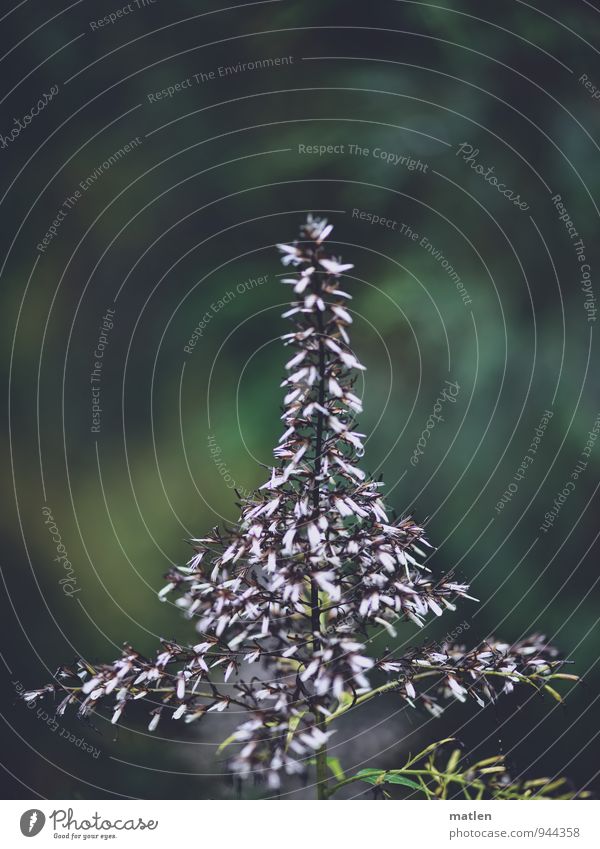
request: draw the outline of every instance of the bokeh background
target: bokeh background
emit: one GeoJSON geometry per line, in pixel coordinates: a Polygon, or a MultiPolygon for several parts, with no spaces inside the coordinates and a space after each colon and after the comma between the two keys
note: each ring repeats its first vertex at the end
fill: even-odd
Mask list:
{"type": "MultiPolygon", "coordinates": [[[[513,695],[484,710],[456,704],[437,722],[386,697],[350,716],[333,747],[346,766],[396,766],[407,751],[456,732],[471,758],[505,752],[514,775],[567,774],[576,786],[598,791],[598,448],[594,430],[600,409],[595,311],[599,200],[600,6],[587,0],[495,3],[391,0],[299,2],[276,0],[228,6],[203,0],[115,3],[25,0],[0,9],[1,64],[0,123],[2,358],[6,392],[1,641],[3,791],[6,797],[93,798],[227,798],[236,793],[215,750],[238,717],[220,715],[195,728],[163,723],[155,736],[133,712],[117,731],[100,717],[91,728],[66,715],[55,728],[42,710],[25,708],[17,692],[46,682],[61,662],[114,659],[125,641],[150,654],[158,637],[194,640],[174,605],[156,600],[167,568],[188,558],[187,538],[236,517],[234,486],[243,492],[264,483],[273,445],[279,436],[285,299],[275,243],[292,239],[307,211],[330,218],[337,252],[355,265],[347,280],[355,313],[353,344],[365,365],[363,432],[369,434],[365,467],[385,479],[389,504],[424,521],[436,550],[431,566],[470,581],[477,599],[419,632],[403,625],[398,641],[439,639],[461,625],[469,645],[493,632],[511,641],[536,630],[549,635],[584,678],[562,705],[542,696],[513,695]],[[460,385],[415,465],[409,461],[446,380],[460,385]],[[101,365],[99,431],[93,431],[91,382],[103,317],[114,310],[101,365]],[[471,145],[477,162],[521,197],[522,209],[488,182],[460,154],[459,145],[471,145]],[[532,463],[521,479],[514,479],[546,410],[552,413],[532,463]],[[41,509],[50,509],[73,570],[65,573],[41,509]],[[58,93],[11,141],[10,132],[53,85],[58,93]],[[583,262],[552,198],[559,194],[582,242],[583,262]],[[62,208],[62,221],[43,252],[37,247],[62,208]],[[395,222],[386,227],[358,218],[353,209],[395,222]],[[303,153],[302,145],[333,145],[331,153],[303,153]],[[414,170],[375,151],[420,161],[414,170]],[[591,291],[582,290],[583,265],[590,267],[591,291]],[[132,148],[111,163],[108,158],[136,138],[132,148]],[[64,206],[91,174],[89,188],[64,206]],[[171,97],[155,94],[185,81],[171,97]],[[561,509],[544,530],[556,498],[561,509]]],[[[292,783],[285,790],[298,799],[307,791],[292,783]]]]}

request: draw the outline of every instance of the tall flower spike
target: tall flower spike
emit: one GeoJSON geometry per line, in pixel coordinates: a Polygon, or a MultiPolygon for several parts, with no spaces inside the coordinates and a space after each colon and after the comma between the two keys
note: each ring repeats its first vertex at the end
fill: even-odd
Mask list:
{"type": "Polygon", "coordinates": [[[120,722],[134,701],[152,701],[150,731],[166,718],[190,722],[232,706],[249,714],[232,737],[240,746],[230,765],[241,777],[263,777],[274,791],[280,786],[280,773],[295,775],[317,754],[319,796],[324,798],[323,759],[333,720],[350,708],[384,691],[394,691],[411,706],[420,703],[436,716],[447,698],[484,704],[522,683],[544,689],[561,672],[557,652],[538,636],[512,646],[491,639],[475,650],[449,645],[411,649],[400,656],[370,657],[365,647],[369,630],[384,628],[393,638],[400,620],[408,620],[422,628],[428,616],[441,616],[460,597],[468,598],[468,587],[449,574],[436,579],[424,564],[428,544],[422,527],[407,516],[391,521],[380,491],[382,484],[368,478],[360,466],[364,435],[356,430],[356,416],[363,410],[356,379],[366,370],[350,346],[351,296],[340,288],[341,278],[354,267],[329,253],[324,245],[333,228],[326,220],[309,216],[296,242],[278,245],[283,263],[294,271],[281,282],[293,289],[293,301],[284,315],[294,326],[281,338],[289,353],[283,386],[283,432],[274,451],[275,462],[266,481],[251,497],[241,500],[238,524],[191,541],[193,553],[186,566],[169,571],[160,599],[172,591],[179,593],[178,604],[199,635],[188,647],[164,640],[154,658],[145,658],[129,646],[114,663],[93,666],[81,660],[74,670],[63,666],[52,685],[24,694],[28,701],[61,692],[58,714],[73,704],[83,718],[109,698],[114,700],[111,722],[120,722]],[[388,677],[388,683],[374,687],[372,675],[388,677]]]}

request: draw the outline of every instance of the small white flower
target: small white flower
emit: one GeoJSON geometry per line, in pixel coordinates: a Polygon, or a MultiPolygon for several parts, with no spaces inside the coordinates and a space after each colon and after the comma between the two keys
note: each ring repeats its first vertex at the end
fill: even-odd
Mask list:
{"type": "Polygon", "coordinates": [[[148,731],[153,732],[157,727],[159,723],[160,719],[160,711],[154,714],[148,726],[148,731]]]}
{"type": "Polygon", "coordinates": [[[353,268],[353,264],[342,264],[334,259],[323,259],[319,262],[326,270],[329,273],[337,276],[353,268]]]}
{"type": "Polygon", "coordinates": [[[307,527],[307,534],[311,549],[315,550],[319,548],[321,543],[321,535],[317,526],[313,523],[309,523],[307,527]]]}
{"type": "Polygon", "coordinates": [[[338,305],[333,305],[331,308],[335,315],[339,318],[346,322],[347,324],[351,324],[353,320],[350,314],[345,309],[338,305]]]}
{"type": "Polygon", "coordinates": [[[161,601],[165,600],[167,594],[173,590],[174,586],[171,582],[165,586],[159,591],[158,596],[161,601]]]}

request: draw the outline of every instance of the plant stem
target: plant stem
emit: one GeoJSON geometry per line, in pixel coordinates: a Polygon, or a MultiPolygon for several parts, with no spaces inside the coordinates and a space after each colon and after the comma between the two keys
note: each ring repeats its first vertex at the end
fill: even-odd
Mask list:
{"type": "Polygon", "coordinates": [[[373,689],[361,695],[354,700],[343,705],[324,719],[325,723],[329,723],[343,714],[352,708],[358,706],[376,696],[392,690],[397,687],[402,683],[403,679],[397,679],[373,689]]]}
{"type": "MultiPolygon", "coordinates": [[[[314,476],[314,483],[312,495],[312,503],[315,519],[318,515],[320,498],[320,478],[322,463],[323,437],[324,418],[322,413],[319,409],[317,419],[315,441],[314,476]]],[[[328,798],[328,780],[327,747],[324,743],[316,752],[316,779],[317,799],[324,800],[328,798]]],[[[311,578],[311,623],[313,635],[313,651],[318,651],[320,647],[319,636],[321,632],[320,621],[320,610],[319,588],[315,580],[311,578]]],[[[325,352],[323,340],[323,318],[319,311],[317,317],[317,324],[319,335],[319,380],[318,403],[323,407],[325,396],[325,352]]],[[[320,714],[314,713],[318,730],[324,731],[326,727],[324,719],[320,714]]]]}
{"type": "MultiPolygon", "coordinates": [[[[327,747],[325,743],[316,753],[316,778],[317,800],[323,800],[329,798],[328,777],[327,752],[327,747]]],[[[316,725],[322,730],[326,726],[320,719],[316,725]]]]}
{"type": "Polygon", "coordinates": [[[311,627],[313,635],[313,649],[314,651],[318,650],[320,646],[318,636],[320,632],[320,616],[319,593],[318,585],[314,579],[311,579],[310,587],[311,593],[311,627]]]}
{"type": "MultiPolygon", "coordinates": [[[[320,478],[322,462],[323,434],[323,413],[319,410],[317,416],[315,443],[314,472],[314,481],[312,493],[313,518],[318,518],[320,496],[320,478]]],[[[320,645],[318,638],[320,631],[320,612],[319,589],[315,580],[311,578],[311,623],[313,635],[313,647],[315,651],[319,649],[320,645]]],[[[317,312],[317,325],[319,333],[318,349],[319,363],[319,383],[318,398],[319,406],[323,406],[325,395],[325,355],[323,339],[323,323],[322,314],[317,312]]]]}

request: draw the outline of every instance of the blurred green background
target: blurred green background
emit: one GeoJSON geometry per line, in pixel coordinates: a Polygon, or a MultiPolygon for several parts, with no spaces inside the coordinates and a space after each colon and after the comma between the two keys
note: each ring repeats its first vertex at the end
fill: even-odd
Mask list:
{"type": "Polygon", "coordinates": [[[505,752],[514,775],[567,773],[578,787],[594,786],[598,761],[597,494],[600,449],[595,448],[547,533],[540,526],[581,458],[600,409],[594,320],[581,287],[581,261],[551,198],[559,193],[582,241],[593,280],[598,263],[598,103],[586,81],[599,85],[600,13],[591,4],[546,2],[538,8],[524,3],[266,2],[224,10],[210,2],[141,3],[109,24],[90,26],[120,5],[29,1],[3,19],[2,134],[56,83],[60,92],[15,140],[2,149],[3,367],[10,407],[5,421],[6,508],[3,512],[3,763],[6,796],[65,798],[222,798],[234,794],[214,749],[240,717],[220,715],[193,729],[163,723],[157,736],[148,736],[142,712],[117,730],[98,718],[95,729],[66,716],[56,729],[17,699],[18,688],[42,685],[62,661],[114,659],[125,641],[152,653],[158,636],[194,640],[188,623],[155,596],[167,568],[188,558],[187,538],[236,517],[234,486],[247,491],[263,483],[280,428],[283,310],[288,294],[274,244],[292,239],[307,212],[325,215],[335,226],[331,244],[354,267],[347,280],[355,316],[352,344],[367,367],[361,430],[369,435],[364,468],[385,478],[390,506],[424,521],[436,550],[431,566],[471,582],[477,599],[416,635],[411,624],[402,627],[400,641],[439,639],[465,621],[469,645],[493,632],[509,641],[536,630],[548,634],[585,678],[563,705],[513,694],[485,711],[457,704],[437,722],[401,709],[392,696],[357,714],[338,733],[334,751],[348,765],[396,766],[406,750],[456,732],[473,758],[505,752]],[[106,309],[116,311],[102,360],[100,432],[92,432],[91,375],[106,309]],[[409,460],[446,379],[461,386],[415,466],[409,460]],[[528,205],[519,209],[456,154],[462,142],[528,205]],[[495,509],[523,460],[546,409],[554,412],[533,461],[504,508],[495,509]],[[96,178],[66,214],[44,253],[36,249],[66,200],[96,168],[96,178]],[[41,511],[48,506],[74,569],[68,585],[41,511]],[[220,74],[219,68],[291,56],[286,63],[220,74]],[[378,157],[377,150],[422,161],[415,171],[378,157]],[[338,153],[301,153],[298,145],[337,145],[338,153]],[[355,209],[398,223],[386,227],[358,218],[355,209]],[[137,137],[142,141],[104,169],[109,157],[137,137]],[[159,100],[155,94],[186,79],[190,84],[159,100]],[[461,292],[442,263],[444,257],[461,279],[461,292]],[[202,334],[190,348],[191,333],[203,321],[202,334]]]}

